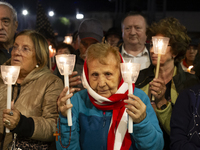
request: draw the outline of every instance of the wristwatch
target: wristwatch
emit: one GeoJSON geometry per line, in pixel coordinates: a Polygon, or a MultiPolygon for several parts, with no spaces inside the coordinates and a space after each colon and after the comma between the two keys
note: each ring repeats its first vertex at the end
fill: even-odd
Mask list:
{"type": "Polygon", "coordinates": [[[168,105],[169,102],[167,102],[167,104],[162,105],[160,108],[160,110],[164,110],[168,105]]]}

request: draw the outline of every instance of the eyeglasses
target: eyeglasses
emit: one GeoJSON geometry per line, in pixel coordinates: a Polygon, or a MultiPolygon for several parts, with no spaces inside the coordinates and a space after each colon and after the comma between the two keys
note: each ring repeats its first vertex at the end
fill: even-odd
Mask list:
{"type": "Polygon", "coordinates": [[[19,50],[20,53],[27,54],[31,53],[32,51],[28,46],[24,46],[21,48],[18,47],[20,46],[14,45],[12,50],[15,51],[19,50]]]}

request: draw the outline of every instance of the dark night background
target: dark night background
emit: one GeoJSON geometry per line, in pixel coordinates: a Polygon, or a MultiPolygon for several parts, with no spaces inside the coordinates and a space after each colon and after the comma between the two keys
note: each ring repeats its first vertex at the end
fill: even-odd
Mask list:
{"type": "MultiPolygon", "coordinates": [[[[120,26],[120,19],[121,21],[120,15],[133,10],[146,11],[149,15],[152,9],[154,13],[163,12],[163,3],[166,2],[166,6],[165,11],[174,11],[179,12],[177,11],[186,12],[200,12],[200,0],[39,0],[43,7],[46,14],[48,16],[48,11],[53,10],[56,16],[52,17],[48,17],[55,32],[58,32],[59,35],[63,36],[67,34],[72,33],[76,30],[81,21],[75,18],[77,10],[81,13],[85,15],[86,14],[90,14],[86,17],[91,17],[91,14],[95,14],[92,12],[98,13],[103,16],[110,13],[110,19],[113,19],[113,23],[109,26],[116,25],[120,26]],[[153,2],[154,6],[148,7],[150,6],[149,2],[153,2]]],[[[34,28],[36,19],[37,5],[38,0],[4,0],[12,5],[16,10],[18,14],[19,25],[18,30],[22,30],[26,28],[34,28]],[[22,15],[22,9],[27,9],[30,13],[26,16],[22,15]]],[[[107,30],[109,25],[104,25],[104,29],[107,30]]],[[[195,20],[199,19],[194,17],[195,20]]]]}
{"type": "MultiPolygon", "coordinates": [[[[78,8],[81,13],[96,11],[101,11],[99,12],[108,11],[115,12],[115,6],[116,0],[66,0],[40,0],[45,10],[49,10],[51,9],[55,11],[56,15],[74,15],[76,12],[76,8],[78,8]]],[[[167,11],[200,11],[200,0],[167,0],[167,11]]],[[[6,0],[6,2],[8,2],[14,6],[18,12],[24,8],[29,9],[31,14],[34,14],[36,11],[37,0],[6,0]]],[[[143,10],[147,10],[147,6],[148,0],[124,0],[126,4],[126,11],[132,10],[134,9],[143,10]]],[[[163,0],[155,0],[158,5],[163,0]]],[[[117,2],[120,3],[120,2],[121,1],[117,2]]]]}

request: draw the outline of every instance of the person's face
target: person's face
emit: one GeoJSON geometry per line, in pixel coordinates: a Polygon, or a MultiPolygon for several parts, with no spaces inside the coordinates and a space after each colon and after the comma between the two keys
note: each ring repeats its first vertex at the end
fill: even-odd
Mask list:
{"type": "Polygon", "coordinates": [[[115,94],[118,88],[118,87],[120,80],[120,70],[118,66],[117,67],[117,62],[113,54],[109,54],[107,57],[107,65],[104,65],[100,63],[98,59],[92,60],[88,62],[89,84],[90,83],[91,88],[97,93],[102,96],[108,98],[113,94],[115,94]]]}
{"type": "Polygon", "coordinates": [[[81,39],[79,46],[80,53],[81,57],[85,59],[86,53],[87,48],[91,45],[96,43],[98,42],[94,39],[88,38],[83,38],[85,39],[81,39]]]}
{"type": "Polygon", "coordinates": [[[63,54],[70,54],[70,52],[68,48],[61,48],[63,49],[58,49],[56,53],[56,55],[63,54]]]}
{"type": "Polygon", "coordinates": [[[187,49],[186,54],[186,56],[185,54],[186,59],[190,61],[194,61],[195,57],[197,53],[198,52],[197,47],[193,46],[191,46],[187,49]]]}
{"type": "Polygon", "coordinates": [[[117,45],[120,39],[119,36],[115,35],[110,35],[107,37],[107,41],[110,45],[114,46],[118,46],[117,45]]]}
{"type": "Polygon", "coordinates": [[[17,22],[13,22],[13,17],[12,12],[9,7],[2,5],[0,5],[0,42],[5,43],[9,43],[13,41],[14,40],[14,36],[17,28],[18,27],[18,23],[17,22]]]}
{"type": "Polygon", "coordinates": [[[35,48],[33,42],[29,36],[25,35],[19,35],[15,40],[12,52],[11,53],[11,65],[16,66],[20,66],[20,73],[24,74],[28,74],[29,73],[34,69],[37,64],[36,57],[35,48]]]}
{"type": "MultiPolygon", "coordinates": [[[[161,55],[160,62],[160,66],[163,66],[170,62],[174,60],[174,59],[172,58],[176,56],[172,54],[171,50],[171,46],[169,46],[169,43],[166,50],[166,53],[163,55],[161,55]]],[[[157,64],[158,54],[155,54],[154,51],[153,45],[150,49],[150,54],[152,62],[152,63],[155,67],[157,64]]],[[[157,36],[164,37],[163,35],[159,34],[155,35],[157,36]]]]}
{"type": "Polygon", "coordinates": [[[131,45],[144,45],[146,41],[146,24],[145,20],[142,16],[138,15],[136,16],[129,16],[125,18],[123,23],[122,24],[122,35],[125,46],[126,44],[131,45]]]}

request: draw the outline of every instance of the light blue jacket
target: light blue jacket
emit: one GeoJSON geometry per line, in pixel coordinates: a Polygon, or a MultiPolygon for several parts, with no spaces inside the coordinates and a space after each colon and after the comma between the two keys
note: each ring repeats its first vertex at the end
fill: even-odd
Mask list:
{"type": "MultiPolygon", "coordinates": [[[[71,99],[71,103],[73,104],[72,113],[72,122],[73,124],[71,128],[71,140],[68,150],[107,150],[107,139],[108,131],[112,115],[112,111],[107,111],[103,112],[103,111],[96,108],[90,101],[86,89],[75,94],[71,99]]],[[[135,88],[134,95],[138,97],[143,101],[146,106],[146,111],[147,115],[145,119],[141,122],[137,124],[133,124],[133,133],[131,134],[132,144],[130,150],[162,150],[164,145],[163,134],[161,130],[155,113],[151,105],[148,97],[142,90],[135,88]]],[[[68,127],[67,122],[67,118],[59,114],[60,122],[60,126],[58,122],[58,127],[60,127],[61,135],[61,141],[59,136],[59,140],[56,143],[57,150],[62,150],[67,149],[62,147],[60,143],[64,146],[68,146],[69,142],[70,127],[68,127]]]]}

